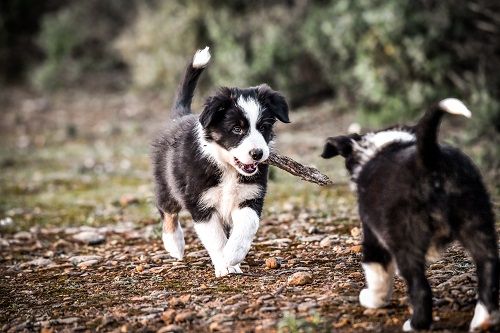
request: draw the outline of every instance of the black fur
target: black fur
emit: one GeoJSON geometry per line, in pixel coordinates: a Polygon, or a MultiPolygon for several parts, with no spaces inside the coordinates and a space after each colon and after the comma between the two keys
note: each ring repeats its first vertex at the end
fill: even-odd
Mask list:
{"type": "Polygon", "coordinates": [[[469,252],[476,264],[478,277],[478,298],[491,314],[498,309],[499,285],[499,265],[497,240],[491,203],[479,172],[470,159],[458,149],[437,143],[437,132],[443,112],[435,104],[414,127],[403,127],[404,131],[415,134],[416,142],[395,142],[385,147],[367,162],[362,162],[356,152],[358,144],[362,143],[364,136],[341,136],[328,138],[322,157],[329,158],[341,154],[346,160],[346,167],[351,174],[359,167],[355,180],[359,202],[359,212],[364,232],[363,249],[363,263],[379,263],[386,268],[391,260],[395,261],[402,277],[406,280],[413,310],[411,324],[414,329],[429,329],[432,319],[432,292],[425,276],[426,253],[432,245],[441,248],[453,240],[459,240],[469,252]]]}
{"type": "MultiPolygon", "coordinates": [[[[245,89],[233,88],[221,88],[217,94],[207,98],[201,117],[191,114],[191,102],[197,81],[204,68],[195,68],[189,63],[179,88],[175,104],[171,112],[173,120],[152,144],[152,156],[157,208],[161,213],[177,213],[183,208],[187,209],[195,222],[207,221],[214,212],[214,209],[200,206],[199,201],[203,193],[221,182],[222,170],[212,159],[202,154],[202,149],[198,135],[199,123],[203,127],[206,140],[215,142],[225,149],[237,146],[244,137],[248,127],[248,122],[236,102],[240,96],[253,97],[261,102],[265,108],[258,123],[258,129],[268,143],[273,137],[272,127],[277,118],[288,122],[288,107],[283,96],[266,86],[245,89]],[[242,128],[243,134],[236,134],[231,131],[236,125],[242,128]]],[[[267,164],[259,164],[257,173],[249,178],[238,174],[238,183],[257,184],[262,187],[261,198],[241,202],[239,207],[251,207],[260,215],[266,190],[268,169],[267,164]]]]}

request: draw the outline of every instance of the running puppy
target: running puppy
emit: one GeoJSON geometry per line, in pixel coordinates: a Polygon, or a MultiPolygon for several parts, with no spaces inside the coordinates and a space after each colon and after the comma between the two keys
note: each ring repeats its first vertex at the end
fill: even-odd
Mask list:
{"type": "Polygon", "coordinates": [[[412,317],[403,326],[404,331],[430,328],[432,320],[432,298],[431,289],[425,275],[426,256],[435,253],[453,240],[459,240],[469,252],[476,264],[478,279],[478,300],[469,330],[485,328],[498,322],[499,264],[497,240],[491,203],[479,172],[470,159],[457,148],[438,144],[437,135],[442,116],[446,113],[471,117],[470,111],[458,99],[448,98],[431,107],[415,126],[395,127],[377,132],[362,135],[356,134],[328,138],[321,157],[330,158],[339,155],[345,158],[345,164],[357,189],[364,238],[362,267],[365,273],[367,288],[362,290],[359,296],[360,303],[367,308],[376,308],[386,305],[390,301],[395,266],[406,281],[413,310],[412,317]]]}
{"type": "Polygon", "coordinates": [[[289,124],[288,106],[283,96],[266,85],[243,89],[235,88],[221,88],[217,94],[208,98],[199,117],[191,113],[191,102],[198,79],[210,60],[210,54],[208,48],[197,51],[187,68],[178,90],[175,103],[171,111],[171,120],[169,126],[153,144],[152,154],[157,207],[163,220],[163,232],[162,237],[165,248],[171,255],[179,260],[183,258],[185,244],[183,232],[178,220],[178,214],[182,207],[189,211],[195,223],[195,230],[211,258],[217,278],[232,273],[242,273],[239,265],[246,257],[258,227],[267,185],[268,165],[263,163],[269,156],[269,145],[273,137],[273,126],[277,119],[289,124]]]}

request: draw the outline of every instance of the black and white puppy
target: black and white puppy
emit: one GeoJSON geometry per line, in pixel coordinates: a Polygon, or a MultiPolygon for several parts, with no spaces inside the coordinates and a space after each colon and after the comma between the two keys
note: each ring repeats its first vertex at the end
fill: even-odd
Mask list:
{"type": "Polygon", "coordinates": [[[197,52],[187,68],[178,90],[175,103],[171,111],[171,120],[168,127],[153,144],[152,154],[157,207],[163,220],[163,242],[166,250],[175,258],[182,259],[185,245],[183,232],[178,220],[178,213],[183,208],[189,211],[194,221],[197,234],[211,258],[217,277],[233,273],[242,273],[239,265],[246,257],[258,227],[267,185],[268,165],[263,163],[268,158],[270,151],[269,145],[273,137],[273,126],[277,119],[288,124],[288,106],[283,96],[266,85],[243,89],[235,88],[223,88],[206,100],[203,111],[199,117],[191,113],[191,102],[198,79],[211,58],[208,47],[197,52]]]}
{"type": "Polygon", "coordinates": [[[363,231],[363,267],[368,288],[362,290],[359,296],[360,303],[367,308],[376,308],[386,305],[391,298],[394,269],[406,280],[413,312],[412,317],[403,326],[404,331],[429,328],[432,321],[432,298],[431,289],[425,275],[426,258],[454,240],[459,240],[469,252],[476,264],[478,277],[478,300],[469,330],[484,328],[499,322],[499,258],[492,206],[479,172],[470,159],[457,148],[438,144],[437,135],[442,116],[446,113],[471,117],[470,111],[458,99],[448,98],[431,107],[415,126],[395,127],[362,135],[356,134],[328,138],[322,156],[326,159],[339,155],[345,158],[345,164],[357,189],[359,210],[363,231]]]}

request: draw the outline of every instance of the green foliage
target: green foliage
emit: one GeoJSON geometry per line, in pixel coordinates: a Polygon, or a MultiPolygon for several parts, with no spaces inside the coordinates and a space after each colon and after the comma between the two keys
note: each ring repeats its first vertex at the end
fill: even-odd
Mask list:
{"type": "Polygon", "coordinates": [[[286,312],[278,324],[278,333],[304,333],[327,332],[331,331],[327,327],[323,320],[318,313],[314,313],[314,314],[306,318],[297,318],[294,314],[286,312]]]}
{"type": "Polygon", "coordinates": [[[41,32],[38,39],[39,46],[45,51],[46,59],[43,64],[36,69],[32,79],[35,86],[41,89],[53,89],[57,87],[63,79],[72,80],[76,78],[81,71],[80,64],[72,59],[72,53],[76,46],[81,44],[85,37],[83,30],[78,30],[74,23],[77,16],[76,12],[67,9],[52,15],[46,16],[43,21],[41,32]]]}
{"type": "Polygon", "coordinates": [[[129,1],[125,7],[123,1],[117,0],[102,1],[98,0],[88,0],[80,2],[72,2],[57,11],[44,16],[37,40],[38,45],[45,55],[43,62],[35,69],[31,79],[34,86],[40,89],[49,90],[73,84],[82,78],[83,73],[90,74],[99,72],[103,70],[111,70],[119,65],[119,60],[109,43],[126,22],[132,19],[131,13],[135,7],[135,1],[129,1]]]}
{"type": "Polygon", "coordinates": [[[459,6],[452,0],[439,1],[357,1],[341,0],[283,3],[278,1],[245,3],[224,4],[219,1],[190,0],[154,2],[149,6],[143,5],[136,23],[118,39],[117,48],[131,68],[135,84],[140,87],[162,87],[172,91],[189,56],[195,49],[208,45],[212,46],[213,64],[207,75],[212,83],[218,85],[256,85],[265,81],[275,88],[284,91],[294,106],[335,95],[337,108],[356,111],[363,122],[372,126],[411,119],[420,113],[430,103],[449,96],[456,96],[464,100],[474,111],[488,120],[478,122],[478,126],[492,126],[490,121],[497,114],[500,86],[497,73],[500,68],[500,62],[494,53],[500,45],[500,31],[495,23],[495,5],[486,0],[475,0],[459,6]]]}

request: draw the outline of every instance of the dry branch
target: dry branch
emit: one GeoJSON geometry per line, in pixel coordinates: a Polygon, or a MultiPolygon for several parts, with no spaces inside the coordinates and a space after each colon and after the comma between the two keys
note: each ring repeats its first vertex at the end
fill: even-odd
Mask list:
{"type": "Polygon", "coordinates": [[[286,156],[281,156],[275,152],[271,152],[269,157],[267,160],[267,164],[275,166],[285,171],[306,181],[311,182],[317,184],[321,186],[330,185],[334,183],[328,177],[315,168],[303,165],[286,156]]]}

